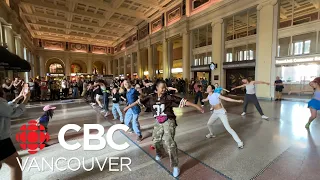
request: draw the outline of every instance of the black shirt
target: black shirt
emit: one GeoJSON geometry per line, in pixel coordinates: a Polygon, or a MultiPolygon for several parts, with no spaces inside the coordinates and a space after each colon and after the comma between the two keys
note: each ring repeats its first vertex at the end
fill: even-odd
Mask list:
{"type": "Polygon", "coordinates": [[[119,103],[120,99],[120,94],[118,93],[114,94],[113,95],[113,100],[112,98],[113,103],[119,103]]]}
{"type": "MultiPolygon", "coordinates": [[[[283,89],[283,85],[276,85],[276,89],[283,89]]],[[[282,80],[276,80],[275,83],[278,84],[282,84],[283,83],[282,80]]]]}
{"type": "Polygon", "coordinates": [[[151,94],[139,100],[141,104],[152,109],[152,110],[154,117],[161,116],[167,116],[169,120],[170,119],[176,120],[176,117],[173,110],[173,107],[184,107],[187,100],[167,93],[164,93],[161,98],[160,97],[159,99],[157,94],[151,94]]]}

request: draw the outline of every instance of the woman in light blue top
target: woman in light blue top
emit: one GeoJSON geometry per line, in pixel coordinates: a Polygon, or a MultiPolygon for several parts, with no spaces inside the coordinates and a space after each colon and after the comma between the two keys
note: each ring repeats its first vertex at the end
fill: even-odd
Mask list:
{"type": "Polygon", "coordinates": [[[223,96],[218,93],[215,93],[214,94],[212,85],[209,85],[207,88],[208,97],[207,98],[202,100],[202,102],[209,101],[209,102],[213,107],[214,111],[211,116],[207,124],[210,133],[207,136],[206,134],[206,138],[211,138],[215,137],[213,130],[213,124],[219,117],[222,122],[225,128],[232,136],[237,143],[239,148],[243,148],[244,144],[243,143],[240,139],[235,131],[230,127],[227,116],[226,111],[221,103],[220,99],[221,100],[226,100],[224,101],[243,103],[243,101],[241,100],[236,100],[226,97],[223,96]]]}
{"type": "Polygon", "coordinates": [[[231,92],[229,90],[225,89],[218,85],[220,84],[216,83],[213,85],[215,86],[214,93],[222,94],[221,93],[222,91],[231,92]]]}
{"type": "Polygon", "coordinates": [[[253,103],[260,114],[263,120],[264,119],[268,119],[268,117],[264,115],[263,111],[262,110],[256,95],[255,92],[255,85],[258,84],[265,84],[269,85],[271,84],[266,82],[260,81],[252,81],[249,79],[243,79],[242,81],[243,85],[235,87],[235,88],[230,89],[233,90],[240,88],[246,88],[246,93],[244,103],[242,116],[246,115],[247,106],[249,102],[251,102],[253,103]]]}
{"type": "MultiPolygon", "coordinates": [[[[312,99],[308,102],[308,108],[310,109],[311,115],[308,122],[305,126],[308,130],[309,128],[311,123],[315,118],[316,120],[317,115],[317,111],[320,110],[320,77],[317,77],[312,81],[308,84],[314,89],[314,95],[312,99]]],[[[293,92],[291,91],[288,93],[290,94],[293,92]]],[[[300,90],[299,92],[301,92],[300,90]]]]}

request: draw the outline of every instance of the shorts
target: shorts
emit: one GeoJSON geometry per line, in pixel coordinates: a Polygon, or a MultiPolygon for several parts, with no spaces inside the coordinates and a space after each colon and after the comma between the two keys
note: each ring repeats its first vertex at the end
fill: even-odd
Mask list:
{"type": "Polygon", "coordinates": [[[282,92],[283,88],[276,88],[275,91],[278,92],[282,92]]]}
{"type": "Polygon", "coordinates": [[[96,94],[96,98],[97,100],[102,99],[102,95],[96,94]]]}
{"type": "Polygon", "coordinates": [[[308,103],[308,108],[311,108],[316,110],[320,110],[320,100],[315,99],[311,99],[308,103]]]}
{"type": "Polygon", "coordinates": [[[0,155],[0,161],[2,161],[7,158],[14,154],[16,152],[16,148],[15,148],[11,139],[10,138],[6,138],[8,139],[0,140],[0,150],[1,148],[0,155]]]}

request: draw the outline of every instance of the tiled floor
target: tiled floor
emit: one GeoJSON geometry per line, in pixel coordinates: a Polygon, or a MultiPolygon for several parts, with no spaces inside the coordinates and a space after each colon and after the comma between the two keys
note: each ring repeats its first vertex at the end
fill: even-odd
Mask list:
{"type": "MultiPolygon", "coordinates": [[[[191,108],[175,109],[178,125],[175,139],[179,149],[179,157],[181,172],[179,179],[213,180],[220,179],[249,180],[249,179],[288,180],[292,179],[297,180],[311,180],[320,179],[320,125],[319,120],[315,120],[308,132],[304,127],[309,115],[309,111],[305,102],[284,101],[280,102],[260,101],[261,105],[266,115],[270,117],[269,121],[262,120],[254,107],[249,104],[248,113],[245,117],[240,116],[242,109],[241,105],[232,103],[223,103],[228,112],[228,116],[231,127],[236,131],[245,144],[245,148],[240,151],[232,138],[225,130],[221,122],[217,120],[214,129],[218,137],[206,140],[205,136],[208,132],[206,124],[211,114],[206,106],[206,113],[202,114],[191,108]]],[[[68,151],[62,148],[57,139],[57,135],[61,127],[66,124],[101,124],[107,129],[113,124],[118,123],[110,116],[106,119],[95,109],[80,101],[72,102],[56,102],[57,110],[49,126],[49,132],[53,140],[49,142],[53,145],[33,155],[28,155],[26,151],[19,152],[25,162],[30,158],[36,157],[41,163],[41,158],[63,157],[68,158],[72,157],[85,158],[86,165],[90,163],[90,158],[97,157],[101,162],[107,157],[128,157],[132,159],[131,171],[125,170],[121,172],[100,171],[98,167],[87,173],[83,170],[75,171],[53,171],[46,169],[40,173],[36,168],[32,168],[28,171],[24,171],[24,179],[45,179],[49,180],[76,179],[144,179],[148,180],[155,179],[163,180],[168,179],[174,179],[171,175],[171,168],[167,157],[158,162],[154,160],[155,151],[150,148],[152,128],[154,121],[150,114],[142,113],[140,117],[141,128],[145,139],[140,143],[135,143],[136,135],[118,132],[113,136],[116,142],[127,142],[131,145],[126,151],[117,151],[107,147],[99,151],[85,151],[81,148],[75,151],[68,151]]],[[[44,104],[34,104],[29,107],[27,112],[24,116],[12,121],[13,139],[15,133],[19,131],[19,127],[30,119],[34,119],[42,115],[41,108],[44,104]]],[[[66,139],[72,144],[78,141],[83,145],[82,133],[68,132],[66,139]]],[[[9,168],[4,166],[0,171],[0,180],[8,180],[9,168]]],[[[67,162],[61,161],[62,166],[67,166],[67,162]]]]}

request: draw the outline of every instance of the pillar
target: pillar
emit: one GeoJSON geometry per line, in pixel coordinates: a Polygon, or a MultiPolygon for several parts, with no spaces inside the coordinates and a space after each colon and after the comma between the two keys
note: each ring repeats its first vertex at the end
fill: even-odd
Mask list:
{"type": "Polygon", "coordinates": [[[183,47],[182,52],[183,50],[182,55],[183,72],[183,79],[191,80],[189,79],[190,77],[191,68],[190,65],[190,33],[188,31],[184,31],[186,32],[183,32],[182,37],[183,44],[182,49],[183,47]]]}
{"type": "Polygon", "coordinates": [[[120,63],[121,65],[120,61],[121,59],[120,57],[117,61],[118,65],[117,63],[118,67],[118,76],[120,76],[121,72],[121,67],[120,63]]]}
{"type": "Polygon", "coordinates": [[[112,68],[113,70],[112,61],[111,60],[107,60],[107,74],[109,75],[113,74],[112,71],[113,73],[112,68]]]}
{"type": "Polygon", "coordinates": [[[153,61],[153,57],[152,59],[153,54],[152,49],[153,51],[152,46],[153,45],[149,45],[148,48],[148,67],[149,79],[152,80],[154,76],[154,72],[153,63],[154,65],[153,61]]]}
{"type": "Polygon", "coordinates": [[[39,56],[40,66],[40,72],[39,76],[41,77],[45,77],[45,74],[47,70],[46,71],[45,65],[45,61],[43,57],[44,56],[39,56]]]}
{"type": "Polygon", "coordinates": [[[141,55],[140,50],[138,47],[137,54],[137,73],[139,78],[142,78],[143,77],[142,70],[141,55]]]}
{"type": "Polygon", "coordinates": [[[87,73],[89,74],[93,74],[93,68],[92,64],[93,62],[92,58],[92,54],[88,53],[87,59],[88,57],[87,64],[88,62],[87,67],[87,73]]]}
{"type": "Polygon", "coordinates": [[[166,39],[164,37],[162,47],[163,58],[162,56],[163,60],[163,77],[164,79],[169,78],[169,74],[168,59],[168,43],[166,39]]]}
{"type": "Polygon", "coordinates": [[[15,41],[16,53],[20,58],[28,60],[28,59],[24,57],[24,50],[23,50],[24,48],[22,44],[21,37],[22,36],[16,36],[14,37],[15,41]]]}
{"type": "Polygon", "coordinates": [[[116,70],[116,61],[118,60],[114,59],[112,61],[112,73],[115,78],[117,73],[116,70]]]}
{"type": "MultiPolygon", "coordinates": [[[[260,81],[271,83],[275,78],[275,63],[276,51],[278,24],[278,0],[273,0],[264,4],[260,4],[257,8],[258,12],[257,45],[257,55],[255,73],[255,80],[260,81]]],[[[274,91],[272,86],[268,87],[264,85],[259,85],[256,92],[257,96],[261,98],[271,99],[274,95],[274,91]]]]}
{"type": "Polygon", "coordinates": [[[168,54],[168,77],[171,77],[172,73],[173,63],[173,44],[172,40],[168,40],[168,46],[167,50],[168,54]]]}
{"type": "Polygon", "coordinates": [[[223,60],[223,53],[222,49],[223,43],[223,34],[222,30],[223,26],[223,19],[219,19],[211,23],[212,29],[212,60],[218,67],[214,70],[211,71],[211,83],[213,84],[217,83],[221,85],[222,72],[223,60]],[[214,80],[214,76],[218,76],[218,80],[214,80]]]}
{"type": "Polygon", "coordinates": [[[134,55],[132,52],[131,54],[130,57],[131,55],[130,64],[130,70],[131,78],[132,80],[134,76],[132,75],[135,73],[134,70],[134,55]]]}
{"type": "MultiPolygon", "coordinates": [[[[71,74],[71,69],[70,58],[69,53],[66,53],[65,56],[65,76],[70,76],[71,74]]],[[[87,72],[89,70],[88,68],[87,72]]]]}
{"type": "Polygon", "coordinates": [[[128,56],[126,54],[123,58],[123,68],[124,70],[123,71],[124,77],[127,77],[127,60],[128,56]]]}
{"type": "Polygon", "coordinates": [[[7,45],[8,49],[10,52],[15,54],[16,53],[15,50],[15,45],[13,37],[13,31],[11,25],[10,26],[6,25],[2,27],[4,27],[5,38],[5,42],[7,45]]]}
{"type": "Polygon", "coordinates": [[[0,21],[0,46],[3,46],[4,42],[3,31],[2,23],[0,21]]]}

